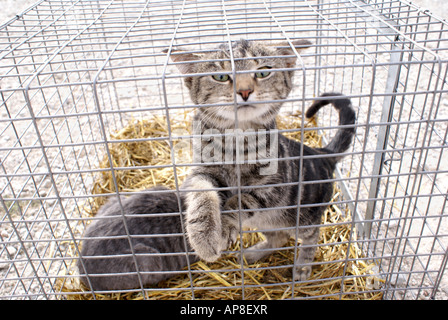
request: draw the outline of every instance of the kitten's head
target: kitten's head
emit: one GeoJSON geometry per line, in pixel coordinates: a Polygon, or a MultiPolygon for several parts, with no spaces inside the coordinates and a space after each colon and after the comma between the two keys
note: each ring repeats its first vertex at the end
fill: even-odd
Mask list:
{"type": "MultiPolygon", "coordinates": [[[[296,57],[294,51],[288,43],[265,44],[255,41],[240,40],[234,43],[232,50],[234,65],[236,73],[234,78],[232,71],[231,55],[227,45],[222,45],[218,51],[198,54],[174,50],[171,59],[175,62],[183,62],[176,67],[184,74],[199,74],[199,75],[186,77],[185,83],[189,90],[192,101],[197,105],[210,104],[227,104],[222,106],[199,108],[200,112],[204,112],[204,118],[212,122],[218,127],[233,127],[237,117],[239,123],[265,124],[272,123],[282,104],[276,100],[286,99],[292,88],[293,70],[275,71],[275,69],[294,68],[296,61],[296,57]],[[213,73],[213,75],[201,75],[205,73],[213,73]],[[235,111],[235,98],[237,103],[235,111]]],[[[308,47],[312,44],[305,39],[292,42],[298,52],[308,47]]]]}

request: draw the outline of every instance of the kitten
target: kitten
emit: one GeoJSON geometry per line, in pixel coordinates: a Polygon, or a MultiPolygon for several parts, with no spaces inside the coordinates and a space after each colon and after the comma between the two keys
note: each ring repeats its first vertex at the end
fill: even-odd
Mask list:
{"type": "MultiPolygon", "coordinates": [[[[127,198],[122,197],[121,201],[126,219],[126,224],[130,234],[143,286],[150,286],[175,275],[172,273],[157,273],[157,271],[178,271],[187,266],[183,234],[179,213],[178,200],[173,192],[162,192],[170,190],[163,187],[156,187],[148,190],[157,193],[144,193],[133,195],[127,198]],[[170,216],[157,216],[158,213],[178,213],[170,216]],[[154,234],[165,234],[167,236],[147,237],[154,234]],[[150,255],[163,253],[167,255],[150,255]],[[176,253],[180,255],[171,255],[176,253]]],[[[78,260],[78,268],[80,272],[82,282],[93,290],[115,290],[140,288],[140,283],[136,271],[135,264],[124,224],[120,205],[117,198],[113,198],[101,207],[96,216],[110,218],[95,220],[87,227],[84,237],[89,238],[83,241],[81,253],[82,259],[78,260]],[[86,272],[90,281],[91,287],[86,277],[86,272]]],[[[189,256],[189,262],[193,263],[199,260],[197,256],[193,254],[189,256]]],[[[187,251],[191,251],[190,246],[187,251]]]]}
{"type": "MultiPolygon", "coordinates": [[[[250,264],[265,257],[276,248],[284,246],[291,236],[295,236],[297,219],[299,222],[298,236],[303,240],[294,272],[294,280],[306,280],[311,275],[311,266],[314,256],[322,214],[328,205],[333,192],[332,183],[325,180],[331,179],[337,162],[350,145],[354,134],[354,128],[349,126],[340,128],[331,142],[324,148],[311,148],[276,133],[276,117],[282,105],[281,99],[286,99],[292,88],[293,70],[277,71],[270,69],[294,68],[296,60],[294,50],[286,43],[267,45],[260,42],[241,40],[234,43],[232,50],[235,71],[250,71],[233,75],[230,51],[224,46],[217,51],[201,54],[173,50],[171,58],[181,72],[188,75],[184,80],[193,102],[199,106],[194,118],[195,130],[204,135],[211,133],[231,133],[236,127],[242,130],[260,133],[258,147],[247,139],[236,147],[229,137],[223,145],[223,138],[211,137],[201,139],[194,149],[195,157],[209,164],[194,167],[181,188],[185,192],[186,208],[186,229],[189,242],[201,259],[211,262],[216,260],[231,242],[235,241],[241,227],[256,228],[260,230],[284,228],[290,228],[263,232],[267,239],[244,251],[244,256],[250,264]],[[302,183],[300,190],[300,204],[308,206],[297,209],[299,192],[298,183],[300,174],[303,182],[316,181],[320,183],[302,183]],[[268,174],[262,171],[272,164],[267,159],[276,162],[275,171],[268,174]],[[303,156],[322,156],[314,158],[303,158],[302,167],[299,158],[303,156]],[[262,160],[249,162],[254,154],[262,160]],[[222,161],[223,154],[234,161],[222,161]],[[216,154],[222,158],[213,164],[216,154]],[[265,132],[270,138],[260,139],[265,132]],[[209,104],[228,104],[215,107],[209,104]],[[240,196],[237,189],[240,184],[240,196]]],[[[311,117],[322,107],[331,103],[339,112],[339,125],[352,125],[355,121],[355,115],[350,100],[335,93],[322,95],[328,98],[316,101],[307,111],[306,116],[311,117]]],[[[311,42],[300,40],[292,43],[297,51],[310,46],[311,42]]]]}

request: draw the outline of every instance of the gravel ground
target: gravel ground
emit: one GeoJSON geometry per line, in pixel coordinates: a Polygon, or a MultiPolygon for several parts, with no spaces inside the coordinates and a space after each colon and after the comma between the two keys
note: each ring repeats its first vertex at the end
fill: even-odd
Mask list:
{"type": "Polygon", "coordinates": [[[0,0],[0,7],[2,8],[0,11],[0,22],[1,24],[5,23],[11,19],[18,14],[22,13],[23,11],[27,9],[37,1],[29,0],[0,0]]]}
{"type": "MultiPolygon", "coordinates": [[[[0,0],[0,6],[2,9],[0,12],[0,22],[5,22],[12,18],[17,14],[20,13],[34,3],[36,1],[18,0],[0,0]]],[[[448,7],[444,4],[445,0],[417,0],[412,2],[430,11],[443,18],[448,18],[448,7]]],[[[437,297],[439,299],[448,299],[448,273],[447,271],[440,287],[440,291],[437,297]]],[[[39,293],[42,287],[33,282],[27,290],[28,293],[39,293]]],[[[53,203],[47,200],[46,204],[49,208],[53,208],[51,215],[56,216],[61,213],[56,209],[54,209],[53,203]]],[[[43,250],[54,250],[54,248],[48,247],[44,247],[45,242],[37,245],[34,249],[38,251],[43,250]]],[[[0,288],[0,296],[3,296],[10,289],[6,285],[1,287],[0,288]]],[[[52,231],[56,237],[59,233],[66,234],[66,230],[60,230],[57,227],[52,231]]],[[[18,248],[11,246],[9,249],[9,254],[14,256],[18,248]]],[[[2,236],[6,237],[12,230],[1,229],[2,236]]],[[[48,178],[39,189],[44,190],[46,185],[50,186],[48,178]]],[[[7,143],[8,137],[1,137],[0,144],[7,143]]],[[[439,231],[443,234],[448,234],[445,226],[439,231]]],[[[42,285],[45,290],[51,290],[48,283],[42,285]]],[[[32,272],[22,276],[32,278],[33,274],[32,272]]],[[[448,110],[448,101],[444,101],[443,106],[448,110]]],[[[58,250],[71,250],[68,246],[63,248],[59,247],[58,250]]],[[[23,264],[25,264],[26,257],[20,255],[20,258],[24,260],[23,264]]],[[[2,275],[2,270],[5,266],[0,265],[0,275],[2,275]]],[[[40,196],[46,197],[45,193],[40,196]]],[[[67,165],[69,165],[69,160],[67,160],[67,165]]],[[[49,237],[53,237],[51,234],[49,237]]],[[[0,287],[2,284],[0,281],[0,287]]],[[[399,282],[398,278],[396,281],[399,282]]]]}

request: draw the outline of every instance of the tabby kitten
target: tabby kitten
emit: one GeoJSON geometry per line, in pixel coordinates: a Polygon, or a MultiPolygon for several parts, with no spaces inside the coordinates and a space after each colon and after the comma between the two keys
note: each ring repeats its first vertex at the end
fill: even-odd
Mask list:
{"type": "MultiPolygon", "coordinates": [[[[295,280],[306,280],[311,274],[311,264],[314,258],[315,248],[318,238],[321,216],[332,196],[332,183],[325,181],[332,178],[336,163],[341,158],[340,154],[348,149],[354,134],[354,128],[349,126],[339,129],[332,141],[324,148],[313,149],[276,133],[276,117],[282,105],[281,99],[286,99],[292,88],[293,70],[277,71],[273,69],[290,68],[295,67],[296,55],[288,43],[269,45],[259,42],[242,40],[233,43],[232,54],[225,45],[214,52],[198,54],[174,50],[170,56],[182,73],[186,74],[185,83],[193,102],[199,106],[194,119],[195,127],[204,136],[194,148],[196,158],[209,164],[194,167],[181,188],[185,191],[186,209],[186,229],[189,242],[201,259],[214,262],[237,236],[241,227],[256,228],[260,230],[281,229],[263,232],[266,240],[242,252],[249,263],[265,258],[276,248],[283,247],[291,236],[295,236],[297,219],[299,224],[298,235],[302,240],[302,246],[293,272],[295,280]],[[265,133],[270,136],[256,146],[246,140],[235,147],[235,139],[219,139],[208,134],[219,132],[228,136],[240,130],[265,133]],[[219,151],[234,160],[210,162],[219,151]],[[302,207],[298,215],[299,190],[298,183],[300,174],[303,182],[316,181],[320,183],[302,183],[300,190],[300,204],[309,206],[302,207]],[[266,159],[276,162],[275,171],[267,173],[262,171],[271,164],[266,159]],[[248,161],[255,152],[261,161],[248,161]],[[232,72],[231,55],[234,61],[234,68],[237,73],[232,72]],[[213,73],[213,75],[194,75],[197,73],[213,73]],[[207,161],[203,160],[204,154],[208,154],[207,161]],[[306,156],[322,156],[311,159],[306,156]],[[215,107],[209,104],[222,104],[215,107]],[[301,168],[299,157],[303,160],[301,168]]],[[[350,125],[355,123],[355,113],[351,106],[350,100],[333,93],[315,102],[305,114],[310,118],[322,107],[330,103],[339,111],[340,125],[350,125]]],[[[298,51],[311,45],[309,41],[300,40],[292,43],[298,51]]]]}

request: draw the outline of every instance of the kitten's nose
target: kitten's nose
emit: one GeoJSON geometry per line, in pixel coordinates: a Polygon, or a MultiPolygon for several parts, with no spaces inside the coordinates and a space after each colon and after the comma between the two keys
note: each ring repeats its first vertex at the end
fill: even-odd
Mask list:
{"type": "Polygon", "coordinates": [[[238,90],[237,93],[240,94],[244,101],[247,101],[251,93],[253,93],[253,89],[247,89],[245,90],[238,90]]]}

